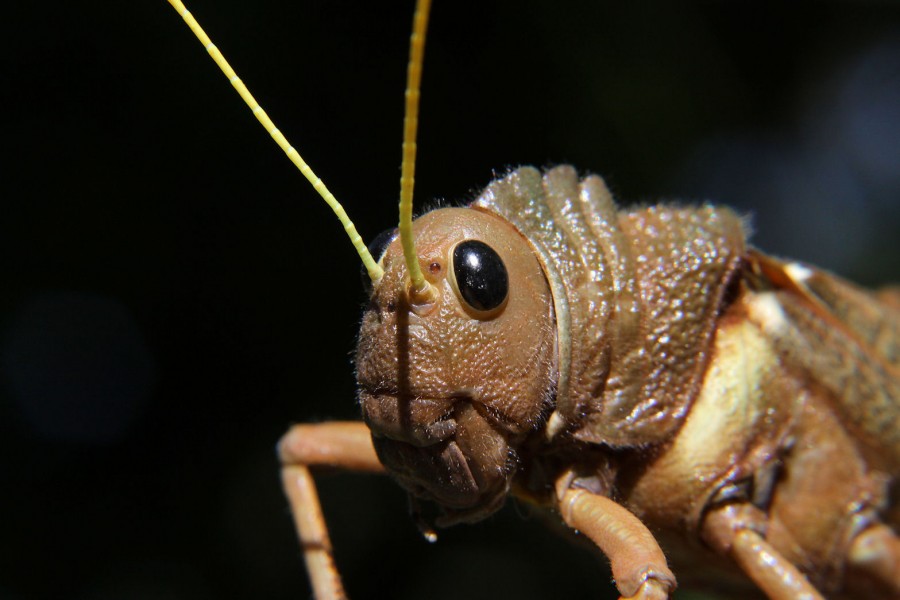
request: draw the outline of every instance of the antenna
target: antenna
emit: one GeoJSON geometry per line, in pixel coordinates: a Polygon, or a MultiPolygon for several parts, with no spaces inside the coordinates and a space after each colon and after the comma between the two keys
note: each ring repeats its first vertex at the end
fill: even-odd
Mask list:
{"type": "Polygon", "coordinates": [[[424,58],[425,39],[431,0],[417,0],[413,23],[413,30],[410,40],[410,52],[407,73],[407,85],[405,93],[406,104],[402,152],[399,214],[399,231],[405,259],[411,282],[408,291],[410,301],[414,304],[426,304],[434,300],[435,291],[425,278],[418,261],[412,231],[412,205],[414,182],[417,133],[421,77],[424,58]]]}
{"type": "MultiPolygon", "coordinates": [[[[294,148],[277,128],[264,110],[253,97],[219,50],[180,0],[169,0],[170,5],[178,12],[238,93],[265,129],[325,201],[333,211],[343,226],[351,242],[362,260],[370,278],[374,282],[379,281],[385,272],[375,261],[341,205],[294,148]]],[[[421,47],[419,51],[420,56],[418,69],[421,73],[421,56],[422,52],[421,47]]],[[[410,197],[408,209],[411,215],[411,182],[410,185],[410,197]]],[[[415,156],[415,145],[413,141],[412,155],[415,156]]],[[[404,156],[406,153],[406,142],[404,142],[404,156]]],[[[413,139],[415,134],[415,125],[413,125],[413,139]]],[[[410,61],[410,71],[413,69],[410,61]]]]}

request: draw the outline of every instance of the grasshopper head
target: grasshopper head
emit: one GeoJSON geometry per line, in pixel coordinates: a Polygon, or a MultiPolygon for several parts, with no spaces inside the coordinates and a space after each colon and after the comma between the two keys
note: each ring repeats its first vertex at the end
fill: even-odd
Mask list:
{"type": "Polygon", "coordinates": [[[381,260],[385,274],[374,286],[363,317],[356,359],[361,407],[383,465],[414,497],[436,502],[444,512],[437,525],[478,520],[497,510],[503,504],[517,465],[516,447],[541,424],[555,385],[556,338],[551,294],[539,264],[528,242],[511,225],[491,214],[471,209],[447,208],[428,213],[415,222],[417,253],[423,272],[434,290],[427,302],[418,304],[409,290],[409,280],[399,242],[395,239],[387,248],[381,260]]]}

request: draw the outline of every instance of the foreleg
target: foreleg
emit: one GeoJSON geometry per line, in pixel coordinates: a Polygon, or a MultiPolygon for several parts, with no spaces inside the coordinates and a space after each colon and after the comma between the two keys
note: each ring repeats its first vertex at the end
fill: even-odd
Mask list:
{"type": "Polygon", "coordinates": [[[289,501],[314,594],[315,600],[337,600],[347,598],[334,559],[331,543],[314,482],[308,467],[315,466],[328,466],[354,471],[383,473],[384,469],[377,457],[372,444],[370,430],[361,422],[329,422],[317,424],[302,424],[293,426],[279,442],[278,451],[282,466],[282,480],[285,493],[289,501]]]}
{"type": "Polygon", "coordinates": [[[595,494],[583,489],[567,489],[559,499],[559,509],[563,519],[568,526],[584,534],[595,543],[610,561],[613,575],[619,592],[629,599],[654,600],[665,600],[676,587],[675,577],[669,569],[664,554],[652,534],[638,518],[626,509],[607,497],[595,494]]]}

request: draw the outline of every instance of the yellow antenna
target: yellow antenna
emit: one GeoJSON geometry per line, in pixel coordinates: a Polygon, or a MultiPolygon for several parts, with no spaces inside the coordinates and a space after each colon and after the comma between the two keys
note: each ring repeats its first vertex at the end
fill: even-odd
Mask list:
{"type": "Polygon", "coordinates": [[[410,291],[410,301],[414,303],[427,303],[433,299],[434,291],[432,287],[426,280],[419,264],[412,232],[412,205],[415,169],[416,143],[421,76],[424,57],[425,36],[430,8],[430,0],[417,0],[413,25],[413,32],[410,39],[410,54],[407,77],[406,106],[402,152],[399,231],[405,259],[411,282],[410,291]]]}
{"type": "Polygon", "coordinates": [[[191,14],[180,0],[169,0],[170,4],[182,17],[191,30],[204,46],[211,57],[219,67],[265,129],[330,207],[342,224],[354,247],[361,258],[371,280],[376,283],[383,275],[383,270],[375,261],[342,206],[277,128],[240,79],[221,53],[191,14]]]}

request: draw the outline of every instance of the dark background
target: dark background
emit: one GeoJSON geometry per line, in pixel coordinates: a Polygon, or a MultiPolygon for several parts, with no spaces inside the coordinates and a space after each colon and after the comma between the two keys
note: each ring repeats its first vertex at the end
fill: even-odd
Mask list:
{"type": "MultiPolygon", "coordinates": [[[[0,303],[0,598],[301,598],[309,596],[305,574],[278,481],[274,444],[290,423],[356,416],[351,356],[362,297],[356,257],[333,216],[260,128],[167,2],[24,2],[5,7],[0,23],[0,119],[5,157],[0,164],[2,293],[0,303]]],[[[759,247],[811,261],[871,286],[897,280],[900,249],[900,5],[895,2],[531,2],[452,2],[434,6],[425,70],[417,196],[420,209],[433,197],[462,201],[513,165],[570,163],[604,175],[621,202],[712,198],[752,215],[759,247]]],[[[197,1],[188,5],[273,118],[346,206],[366,240],[394,224],[410,2],[197,1]]],[[[338,475],[320,479],[338,558],[352,598],[589,597],[611,592],[601,559],[564,542],[512,505],[484,524],[447,530],[435,546],[423,541],[407,517],[404,494],[385,478],[338,475]]]]}

